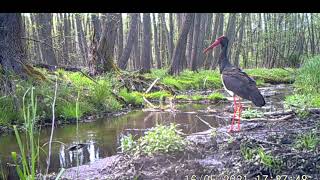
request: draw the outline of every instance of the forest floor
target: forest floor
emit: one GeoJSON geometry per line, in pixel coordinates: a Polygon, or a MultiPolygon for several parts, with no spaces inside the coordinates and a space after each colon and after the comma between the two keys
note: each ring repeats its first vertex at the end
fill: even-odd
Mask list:
{"type": "MultiPolygon", "coordinates": [[[[320,130],[320,109],[313,109],[308,117],[301,118],[293,111],[266,113],[260,119],[242,120],[241,132],[227,133],[228,127],[222,127],[215,129],[213,134],[213,129],[192,134],[185,137],[188,142],[186,149],[183,152],[171,154],[159,154],[152,156],[139,155],[135,156],[131,156],[124,154],[119,154],[99,160],[92,164],[67,169],[63,175],[63,179],[99,179],[211,179],[256,179],[259,175],[261,179],[291,179],[289,177],[303,179],[320,179],[320,144],[313,141],[319,136],[320,130]]],[[[215,115],[225,116],[228,109],[220,112],[214,112],[215,115]]]]}

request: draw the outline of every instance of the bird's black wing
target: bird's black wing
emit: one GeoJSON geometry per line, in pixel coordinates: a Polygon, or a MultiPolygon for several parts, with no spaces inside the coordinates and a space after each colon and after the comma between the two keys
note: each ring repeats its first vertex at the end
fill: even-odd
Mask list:
{"type": "Polygon", "coordinates": [[[233,92],[237,95],[245,99],[252,101],[255,105],[259,106],[259,107],[264,105],[265,103],[264,99],[260,92],[256,86],[256,82],[243,71],[241,69],[233,67],[234,68],[229,68],[224,70],[222,74],[222,79],[224,84],[227,89],[233,92]]]}

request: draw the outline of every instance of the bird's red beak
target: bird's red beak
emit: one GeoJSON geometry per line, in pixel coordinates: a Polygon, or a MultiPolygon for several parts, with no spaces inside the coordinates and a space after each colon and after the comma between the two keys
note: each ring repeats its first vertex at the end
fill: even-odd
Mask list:
{"type": "Polygon", "coordinates": [[[210,50],[219,45],[221,41],[221,39],[219,38],[216,40],[214,40],[216,41],[203,51],[205,53],[210,50]]]}

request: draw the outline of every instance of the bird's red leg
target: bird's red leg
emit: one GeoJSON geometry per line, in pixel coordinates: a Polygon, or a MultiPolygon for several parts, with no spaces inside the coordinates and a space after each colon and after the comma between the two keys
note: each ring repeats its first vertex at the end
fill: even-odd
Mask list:
{"type": "Polygon", "coordinates": [[[238,105],[239,110],[238,108],[239,113],[238,126],[237,131],[240,131],[240,120],[241,118],[242,106],[240,98],[238,102],[239,102],[239,107],[238,105]]]}
{"type": "Polygon", "coordinates": [[[231,125],[228,131],[228,132],[232,132],[233,131],[233,127],[236,114],[237,110],[237,105],[235,96],[233,96],[234,100],[234,111],[231,125]]]}

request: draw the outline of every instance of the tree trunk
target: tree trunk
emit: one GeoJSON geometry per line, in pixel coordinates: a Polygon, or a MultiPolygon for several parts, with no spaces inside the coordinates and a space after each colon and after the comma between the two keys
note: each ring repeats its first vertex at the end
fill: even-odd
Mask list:
{"type": "MultiPolygon", "coordinates": [[[[224,23],[224,15],[225,14],[221,13],[219,15],[219,23],[218,30],[216,38],[222,35],[223,33],[224,27],[223,29],[224,23]]],[[[212,65],[212,69],[215,69],[217,67],[219,55],[221,50],[221,48],[215,48],[214,51],[213,61],[212,65]]],[[[212,43],[214,41],[213,39],[212,43]]]]}
{"type": "Polygon", "coordinates": [[[117,46],[118,44],[118,50],[117,59],[119,60],[123,52],[123,26],[122,15],[121,13],[120,18],[118,32],[117,37],[118,41],[117,46]]]}
{"type": "Polygon", "coordinates": [[[114,59],[114,46],[117,33],[117,28],[119,21],[118,22],[119,18],[120,15],[115,13],[108,13],[105,22],[103,29],[103,32],[100,39],[97,49],[98,60],[97,67],[98,73],[109,72],[112,70],[115,70],[114,59]],[[102,70],[100,65],[99,64],[103,65],[102,66],[102,70]]]}
{"type": "MultiPolygon", "coordinates": [[[[10,77],[12,77],[12,71],[24,79],[25,75],[23,72],[22,64],[26,62],[25,42],[23,41],[22,37],[24,37],[24,33],[22,25],[22,18],[20,13],[0,13],[0,64],[2,69],[1,71],[3,75],[2,82],[0,89],[4,94],[12,94],[15,96],[15,86],[12,81],[10,77]]],[[[18,98],[14,98],[14,102],[16,110],[19,106],[18,98]]]]}
{"type": "Polygon", "coordinates": [[[126,69],[128,62],[129,57],[135,40],[136,36],[135,36],[137,29],[138,14],[136,13],[134,13],[130,15],[131,17],[130,29],[129,30],[127,41],[125,48],[118,62],[118,65],[120,69],[126,69]]]}
{"type": "Polygon", "coordinates": [[[91,16],[93,26],[94,32],[95,30],[95,35],[97,42],[99,42],[101,37],[101,32],[102,30],[100,21],[98,15],[97,16],[94,12],[91,16]]]}
{"type": "Polygon", "coordinates": [[[228,54],[230,61],[232,58],[232,51],[231,51],[233,47],[233,43],[235,38],[236,22],[236,15],[238,14],[234,13],[230,13],[232,14],[229,14],[229,18],[226,32],[226,36],[229,38],[228,49],[228,54]]]}
{"type": "Polygon", "coordinates": [[[198,44],[200,27],[201,19],[201,15],[200,13],[196,13],[195,17],[194,26],[193,40],[192,44],[192,48],[191,65],[191,69],[192,71],[196,71],[197,69],[197,58],[198,44]]]}
{"type": "Polygon", "coordinates": [[[189,31],[187,40],[186,51],[186,55],[187,67],[191,69],[192,65],[192,53],[193,41],[194,25],[195,21],[194,23],[194,18],[193,21],[191,23],[190,31],[189,31]]]}
{"type": "Polygon", "coordinates": [[[168,42],[169,58],[170,62],[171,61],[173,53],[174,45],[173,41],[174,35],[174,29],[173,18],[173,14],[171,13],[169,13],[169,27],[170,29],[168,42]]]}
{"type": "Polygon", "coordinates": [[[82,19],[81,21],[80,17],[81,19],[80,14],[76,14],[76,21],[78,37],[78,43],[82,58],[83,58],[83,64],[86,64],[87,62],[87,54],[85,48],[86,45],[85,40],[82,24],[82,19]]]}
{"type": "Polygon", "coordinates": [[[64,41],[63,48],[64,64],[68,64],[70,62],[69,59],[69,48],[70,44],[69,46],[71,36],[70,32],[71,32],[69,23],[68,19],[68,15],[66,12],[64,15],[64,41]]]}
{"type": "Polygon", "coordinates": [[[187,13],[181,30],[179,34],[179,38],[176,45],[173,56],[171,65],[168,71],[168,73],[172,75],[175,74],[177,75],[178,74],[182,71],[182,63],[184,58],[185,60],[185,55],[186,45],[188,34],[189,31],[194,18],[194,14],[192,13],[187,13]]]}
{"type": "Polygon", "coordinates": [[[52,36],[51,29],[52,31],[52,14],[48,13],[39,13],[39,17],[38,15],[39,21],[39,34],[40,38],[44,43],[41,44],[41,51],[45,62],[46,61],[49,65],[53,65],[56,66],[57,64],[56,57],[53,49],[52,36]]]}
{"type": "Polygon", "coordinates": [[[201,17],[202,17],[201,20],[199,32],[198,47],[196,61],[198,62],[196,63],[198,67],[201,67],[203,65],[204,61],[204,53],[202,52],[205,47],[204,46],[205,31],[206,27],[205,28],[206,24],[206,15],[204,12],[201,17]]]}
{"type": "Polygon", "coordinates": [[[145,72],[150,72],[151,66],[151,61],[152,63],[151,56],[152,58],[151,43],[151,24],[150,13],[143,13],[143,36],[142,59],[143,64],[142,68],[142,72],[147,73],[145,72]]]}
{"type": "Polygon", "coordinates": [[[235,57],[234,64],[237,68],[239,65],[239,57],[242,47],[242,42],[244,30],[244,27],[246,15],[245,13],[242,13],[240,25],[239,38],[237,44],[237,49],[235,53],[235,57]]]}
{"type": "Polygon", "coordinates": [[[155,18],[155,14],[153,12],[152,16],[153,20],[154,38],[154,44],[155,56],[157,64],[157,68],[160,69],[162,67],[160,59],[160,53],[158,43],[158,35],[157,26],[155,18]]]}

